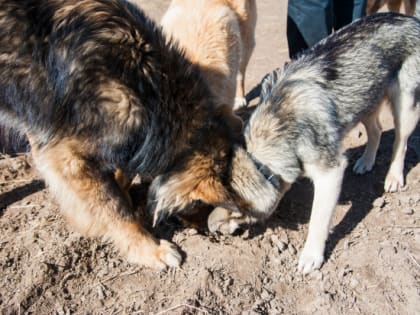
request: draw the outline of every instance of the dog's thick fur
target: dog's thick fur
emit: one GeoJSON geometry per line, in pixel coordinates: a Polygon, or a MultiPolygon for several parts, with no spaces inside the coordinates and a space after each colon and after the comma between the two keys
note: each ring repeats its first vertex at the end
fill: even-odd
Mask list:
{"type": "Polygon", "coordinates": [[[369,14],[376,13],[380,8],[386,4],[389,11],[392,12],[400,12],[401,6],[403,3],[404,5],[404,10],[405,14],[413,16],[416,8],[416,1],[418,0],[368,0],[367,2],[366,9],[366,13],[369,14]]]}
{"type": "Polygon", "coordinates": [[[161,23],[166,33],[176,39],[185,50],[187,57],[202,68],[203,74],[207,80],[214,95],[219,98],[219,104],[227,104],[234,108],[245,105],[244,88],[245,72],[255,44],[254,36],[257,14],[255,0],[173,0],[162,19],[161,23]]]}
{"type": "MultiPolygon", "coordinates": [[[[359,122],[363,123],[367,130],[368,142],[364,153],[354,165],[353,171],[360,174],[370,171],[374,164],[381,133],[378,117],[381,101],[388,99],[392,108],[395,124],[395,142],[391,166],[386,177],[384,190],[391,193],[404,187],[404,160],[408,138],[416,126],[420,116],[420,21],[414,18],[391,13],[369,16],[346,27],[325,39],[281,70],[275,71],[263,81],[260,102],[245,129],[245,139],[248,152],[281,180],[281,194],[300,176],[308,176],[314,183],[314,196],[307,240],[299,260],[299,270],[306,273],[320,267],[324,260],[324,249],[328,234],[330,221],[340,193],[343,176],[347,163],[343,154],[342,141],[347,132],[359,122]]],[[[278,204],[273,203],[271,207],[265,206],[254,210],[254,214],[269,216],[278,204]]],[[[222,215],[213,222],[227,226],[237,219],[222,215]]],[[[259,200],[275,200],[271,193],[260,190],[259,200]]],[[[253,187],[245,187],[243,196],[250,193],[248,200],[253,200],[256,196],[252,193],[253,187]]]]}
{"type": "Polygon", "coordinates": [[[150,204],[153,209],[182,210],[197,200],[209,203],[222,204],[232,202],[223,184],[227,180],[232,152],[232,132],[229,124],[230,116],[218,106],[201,74],[200,69],[185,58],[178,48],[163,36],[161,30],[136,7],[126,1],[112,0],[28,0],[18,1],[0,0],[0,123],[19,129],[29,136],[35,163],[58,201],[65,216],[85,235],[110,239],[129,261],[156,268],[179,265],[181,257],[176,248],[167,241],[154,239],[138,221],[130,204],[116,181],[122,174],[158,177],[151,185],[150,204]]]}

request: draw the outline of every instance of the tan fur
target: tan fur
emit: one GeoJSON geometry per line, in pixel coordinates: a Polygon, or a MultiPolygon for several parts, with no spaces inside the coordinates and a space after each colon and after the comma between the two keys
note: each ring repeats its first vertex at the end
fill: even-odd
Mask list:
{"type": "Polygon", "coordinates": [[[150,267],[161,269],[167,266],[175,266],[179,264],[180,258],[174,246],[163,240],[158,241],[132,216],[126,214],[131,212],[131,203],[128,193],[126,178],[121,171],[116,171],[115,176],[119,183],[119,187],[112,174],[106,176],[98,170],[96,165],[91,165],[83,155],[89,155],[89,145],[85,142],[73,140],[62,140],[59,144],[46,146],[41,150],[37,149],[36,144],[32,144],[32,153],[37,166],[56,197],[67,220],[83,234],[92,237],[101,237],[105,239],[111,239],[122,254],[126,256],[130,262],[136,263],[150,267]],[[120,192],[120,187],[125,194],[126,199],[120,192]]]}
{"type": "Polygon", "coordinates": [[[162,20],[162,25],[166,33],[176,39],[185,50],[187,56],[191,61],[200,65],[214,95],[218,97],[219,104],[229,105],[231,109],[236,105],[245,105],[244,98],[244,82],[246,68],[255,45],[254,33],[256,22],[256,0],[173,0],[170,5],[162,20]]]}
{"type": "MultiPolygon", "coordinates": [[[[219,172],[213,168],[213,163],[212,159],[206,156],[196,155],[185,168],[189,171],[180,172],[176,174],[172,174],[171,179],[162,183],[159,179],[154,181],[150,190],[154,190],[154,185],[159,186],[159,190],[155,195],[155,200],[149,200],[149,202],[157,202],[156,210],[154,214],[154,225],[162,214],[160,211],[168,208],[177,209],[181,209],[185,208],[194,201],[199,200],[206,204],[219,205],[233,204],[234,203],[226,189],[221,182],[215,179],[213,172],[219,172]]],[[[223,159],[223,157],[218,158],[223,159]]]]}
{"type": "Polygon", "coordinates": [[[377,12],[380,8],[386,4],[389,11],[392,12],[400,12],[401,6],[403,2],[404,6],[404,10],[405,14],[413,16],[412,15],[414,14],[416,6],[416,0],[369,0],[367,1],[366,12],[367,14],[371,14],[377,12]]]}

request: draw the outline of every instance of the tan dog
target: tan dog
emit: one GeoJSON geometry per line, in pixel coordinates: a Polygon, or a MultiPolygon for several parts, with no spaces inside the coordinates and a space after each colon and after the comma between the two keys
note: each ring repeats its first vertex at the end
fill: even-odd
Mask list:
{"type": "Polygon", "coordinates": [[[234,109],[247,104],[244,95],[244,82],[246,69],[255,44],[254,34],[257,16],[255,0],[172,0],[170,5],[161,22],[165,32],[177,40],[184,49],[188,59],[200,66],[213,94],[219,99],[219,104],[229,105],[234,109]]]}

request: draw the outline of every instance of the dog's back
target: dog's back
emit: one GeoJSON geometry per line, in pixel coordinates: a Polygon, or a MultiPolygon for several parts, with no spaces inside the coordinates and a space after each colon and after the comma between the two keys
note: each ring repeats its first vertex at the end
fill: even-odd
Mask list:
{"type": "Polygon", "coordinates": [[[239,62],[241,50],[240,27],[236,16],[233,10],[223,1],[183,0],[176,0],[171,3],[171,7],[162,19],[162,24],[165,31],[180,42],[182,47],[185,48],[186,54],[191,61],[200,65],[215,95],[221,98],[221,103],[228,104],[233,104],[235,95],[236,83],[236,76],[239,69],[239,62]]]}
{"type": "Polygon", "coordinates": [[[321,161],[326,165],[334,165],[341,150],[341,142],[346,132],[363,118],[374,112],[383,99],[390,96],[398,86],[404,86],[418,102],[420,79],[420,22],[414,18],[391,13],[369,16],[346,27],[324,40],[287,65],[283,70],[276,71],[266,79],[262,86],[261,103],[251,117],[245,132],[248,149],[260,159],[264,161],[271,160],[274,164],[268,164],[273,170],[278,172],[290,182],[294,182],[301,174],[303,161],[321,161]],[[283,159],[275,159],[280,155],[283,159]]]}
{"type": "Polygon", "coordinates": [[[175,132],[186,129],[178,126],[196,124],[201,125],[212,110],[210,97],[205,103],[203,97],[209,93],[198,68],[194,66],[169,44],[156,27],[141,11],[124,1],[9,1],[1,0],[0,4],[2,17],[0,28],[0,67],[2,74],[0,81],[0,114],[2,122],[32,135],[32,142],[43,145],[56,139],[73,136],[83,140],[93,136],[97,141],[88,143],[87,147],[106,161],[105,167],[113,168],[119,166],[139,168],[135,171],[157,172],[168,165],[172,157],[160,154],[161,150],[169,152],[182,148],[185,138],[175,132]],[[174,115],[161,115],[160,112],[170,112],[174,115]],[[174,79],[162,80],[167,74],[174,79]],[[182,102],[182,115],[179,107],[182,102]]]}
{"type": "Polygon", "coordinates": [[[163,18],[161,23],[166,33],[176,39],[184,49],[189,59],[200,66],[214,95],[219,99],[219,103],[233,106],[236,97],[243,98],[243,81],[247,64],[254,46],[254,31],[256,19],[255,0],[173,0],[163,18]]]}
{"type": "MultiPolygon", "coordinates": [[[[319,86],[335,106],[333,110],[336,112],[338,123],[345,128],[351,128],[364,115],[379,103],[387,95],[392,84],[396,79],[403,64],[409,59],[413,59],[420,65],[420,23],[417,19],[391,13],[370,16],[355,22],[322,41],[304,54],[295,62],[290,63],[280,76],[284,83],[276,87],[277,91],[287,87],[291,82],[299,82],[308,84],[315,88],[319,86]]],[[[420,81],[418,70],[413,69],[411,81],[420,81]]]]}

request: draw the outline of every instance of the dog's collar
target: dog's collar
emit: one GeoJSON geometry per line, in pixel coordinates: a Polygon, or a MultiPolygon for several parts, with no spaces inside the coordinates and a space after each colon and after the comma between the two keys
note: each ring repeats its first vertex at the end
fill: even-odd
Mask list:
{"type": "Polygon", "coordinates": [[[264,164],[256,158],[249,152],[247,152],[249,157],[254,163],[259,172],[271,183],[273,187],[279,190],[281,185],[279,180],[277,176],[271,170],[268,166],[264,164]]]}

